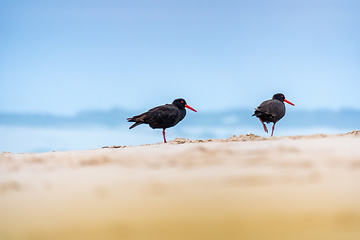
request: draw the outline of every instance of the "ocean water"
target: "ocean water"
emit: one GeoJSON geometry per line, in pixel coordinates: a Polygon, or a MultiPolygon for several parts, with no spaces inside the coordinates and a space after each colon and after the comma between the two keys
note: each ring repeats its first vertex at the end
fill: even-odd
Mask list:
{"type": "MultiPolygon", "coordinates": [[[[0,152],[25,153],[34,153],[56,151],[83,150],[103,148],[104,146],[125,145],[134,145],[151,144],[163,142],[162,129],[152,129],[146,125],[141,125],[133,129],[129,130],[127,126],[110,127],[98,126],[70,127],[43,127],[13,126],[0,126],[0,152]]],[[[257,126],[239,126],[235,125],[227,126],[203,126],[183,125],[180,124],[175,127],[167,129],[166,134],[167,140],[170,141],[176,138],[203,139],[215,138],[220,139],[228,138],[234,135],[247,134],[251,133],[269,138],[270,134],[264,132],[260,122],[257,126]]],[[[355,129],[345,128],[317,127],[310,127],[290,128],[277,123],[274,134],[276,136],[318,134],[318,133],[329,134],[345,133],[355,129]]],[[[267,127],[271,132],[271,123],[267,127]]]]}
{"type": "MultiPolygon", "coordinates": [[[[0,152],[24,153],[96,149],[106,146],[123,145],[134,145],[151,144],[163,142],[162,129],[152,129],[147,125],[141,125],[133,129],[129,130],[130,123],[126,122],[127,117],[132,116],[139,112],[128,112],[121,109],[114,109],[107,111],[90,111],[80,112],[73,116],[59,116],[43,114],[0,113],[0,152]]],[[[264,137],[269,137],[270,133],[265,133],[260,122],[256,117],[252,117],[253,109],[238,109],[221,112],[189,112],[184,120],[174,127],[166,130],[167,141],[177,138],[198,139],[223,139],[236,135],[252,133],[264,137]]],[[[344,133],[360,129],[360,110],[354,110],[344,109],[337,111],[324,110],[310,111],[299,110],[290,108],[284,119],[277,122],[274,136],[320,134],[331,134],[344,133]]],[[[273,124],[268,124],[269,132],[273,124]]]]}

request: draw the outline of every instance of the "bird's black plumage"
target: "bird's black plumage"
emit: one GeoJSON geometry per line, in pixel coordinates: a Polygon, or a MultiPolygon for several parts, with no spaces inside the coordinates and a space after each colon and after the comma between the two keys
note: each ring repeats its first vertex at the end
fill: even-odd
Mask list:
{"type": "Polygon", "coordinates": [[[264,122],[268,123],[272,122],[274,123],[273,125],[272,132],[271,136],[273,136],[273,133],[276,122],[278,122],[284,116],[286,111],[284,103],[284,101],[292,105],[295,105],[290,102],[286,100],[284,94],[280,93],[276,93],[278,94],[273,95],[273,99],[267,100],[263,102],[256,108],[254,114],[251,116],[255,116],[258,117],[261,122],[262,122],[265,132],[268,132],[267,128],[264,122]]]}
{"type": "Polygon", "coordinates": [[[172,127],[179,123],[186,116],[186,112],[185,107],[195,111],[197,111],[188,106],[185,100],[181,98],[173,100],[172,104],[167,104],[155,107],[151,109],[146,112],[127,119],[128,122],[136,122],[128,129],[131,129],[141,124],[147,124],[154,129],[159,128],[163,128],[164,142],[166,142],[165,133],[165,129],[172,127]]]}

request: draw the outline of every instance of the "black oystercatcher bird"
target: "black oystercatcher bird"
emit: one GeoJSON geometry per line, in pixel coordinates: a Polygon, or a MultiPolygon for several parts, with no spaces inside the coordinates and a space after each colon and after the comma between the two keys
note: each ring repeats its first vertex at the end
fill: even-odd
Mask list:
{"type": "Polygon", "coordinates": [[[254,113],[252,116],[257,116],[263,125],[264,129],[268,134],[268,130],[264,122],[268,123],[273,122],[273,124],[271,136],[273,136],[274,129],[276,122],[278,122],[285,114],[285,107],[284,102],[285,102],[291,105],[295,106],[294,104],[287,100],[285,98],[284,94],[280,93],[276,93],[278,94],[273,95],[273,99],[267,100],[263,102],[256,108],[254,113]]]}
{"type": "Polygon", "coordinates": [[[144,123],[149,125],[153,129],[159,128],[163,128],[163,134],[164,142],[166,143],[165,133],[165,129],[175,126],[179,122],[185,117],[186,113],[185,107],[195,112],[198,112],[190,106],[188,106],[185,100],[181,98],[173,100],[172,104],[167,104],[155,107],[146,112],[136,116],[127,119],[128,122],[136,122],[128,129],[131,129],[139,125],[144,123]]]}

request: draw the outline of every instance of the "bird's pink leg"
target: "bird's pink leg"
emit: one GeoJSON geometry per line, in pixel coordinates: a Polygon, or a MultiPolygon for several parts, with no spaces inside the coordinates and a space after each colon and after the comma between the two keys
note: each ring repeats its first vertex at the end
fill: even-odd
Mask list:
{"type": "Polygon", "coordinates": [[[272,128],[272,132],[271,136],[273,136],[274,129],[275,127],[275,123],[274,123],[272,128]]]}
{"type": "Polygon", "coordinates": [[[268,133],[268,130],[266,126],[263,121],[259,118],[259,119],[261,122],[263,126],[265,132],[268,133]]]}
{"type": "Polygon", "coordinates": [[[165,136],[165,129],[163,129],[163,133],[164,143],[167,143],[165,136]]]}

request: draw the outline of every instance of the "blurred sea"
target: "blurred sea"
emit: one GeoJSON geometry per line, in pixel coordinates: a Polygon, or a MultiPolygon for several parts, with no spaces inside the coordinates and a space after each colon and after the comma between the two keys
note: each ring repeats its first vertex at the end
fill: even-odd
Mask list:
{"type": "MultiPolygon", "coordinates": [[[[0,152],[20,153],[41,152],[96,149],[104,146],[123,145],[136,145],[157,143],[162,141],[161,129],[152,129],[146,125],[141,125],[131,130],[128,129],[131,124],[125,119],[140,112],[130,112],[119,109],[114,109],[110,111],[91,111],[83,112],[71,117],[57,116],[38,114],[27,114],[5,113],[0,114],[0,152]]],[[[229,111],[209,113],[194,113],[188,110],[186,118],[176,126],[166,130],[167,141],[177,138],[199,139],[220,138],[228,138],[234,135],[247,134],[251,133],[266,137],[271,135],[264,132],[261,123],[256,117],[252,117],[253,110],[246,110],[242,109],[229,111]]],[[[318,134],[316,133],[329,134],[343,133],[360,129],[360,111],[352,110],[330,111],[323,110],[319,111],[298,111],[291,109],[276,125],[274,136],[318,134]]],[[[267,128],[271,129],[272,123],[267,128]]]]}

